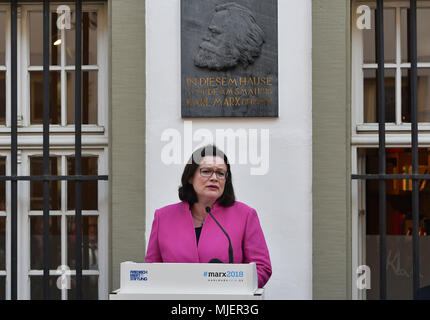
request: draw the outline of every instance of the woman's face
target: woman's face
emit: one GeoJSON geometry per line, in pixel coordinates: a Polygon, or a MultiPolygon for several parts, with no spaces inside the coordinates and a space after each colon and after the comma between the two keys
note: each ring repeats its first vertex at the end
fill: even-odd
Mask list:
{"type": "Polygon", "coordinates": [[[223,194],[226,181],[227,167],[223,159],[219,157],[207,156],[203,158],[190,181],[197,195],[199,202],[215,202],[223,194]]]}

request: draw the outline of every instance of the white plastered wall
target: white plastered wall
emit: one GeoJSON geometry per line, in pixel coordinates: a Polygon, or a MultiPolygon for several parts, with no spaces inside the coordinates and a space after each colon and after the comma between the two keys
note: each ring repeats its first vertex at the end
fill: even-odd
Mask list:
{"type": "MultiPolygon", "coordinates": [[[[181,99],[180,0],[146,0],[147,97],[146,185],[146,240],[149,236],[155,209],[180,201],[177,192],[184,165],[193,150],[200,145],[199,140],[192,141],[191,134],[210,133],[216,138],[216,130],[221,129],[246,132],[248,139],[252,130],[257,132],[259,146],[265,130],[269,130],[270,152],[268,172],[264,175],[251,175],[251,168],[256,167],[248,159],[247,164],[239,164],[237,152],[236,161],[232,168],[236,198],[257,210],[271,256],[273,274],[266,287],[266,299],[312,299],[312,76],[311,55],[312,5],[311,0],[278,0],[279,100],[279,118],[273,119],[256,118],[240,119],[195,119],[190,123],[181,118],[181,99]],[[178,137],[181,164],[166,165],[162,160],[162,152],[172,140],[162,141],[163,134],[170,137],[174,132],[178,137]]],[[[229,157],[234,156],[225,151],[229,157]]]]}

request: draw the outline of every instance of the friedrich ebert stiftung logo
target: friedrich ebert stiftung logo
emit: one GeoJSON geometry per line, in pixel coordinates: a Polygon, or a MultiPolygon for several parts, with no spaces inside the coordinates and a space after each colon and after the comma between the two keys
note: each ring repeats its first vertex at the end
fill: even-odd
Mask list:
{"type": "Polygon", "coordinates": [[[131,270],[130,273],[130,281],[147,281],[148,279],[148,271],[146,270],[131,270]]]}

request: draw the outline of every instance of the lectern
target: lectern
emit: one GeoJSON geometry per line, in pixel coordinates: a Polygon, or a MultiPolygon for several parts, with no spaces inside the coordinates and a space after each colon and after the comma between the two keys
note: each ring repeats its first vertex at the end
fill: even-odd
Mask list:
{"type": "Polygon", "coordinates": [[[124,262],[120,266],[120,288],[110,294],[109,299],[114,300],[231,300],[263,300],[264,289],[258,288],[257,272],[255,263],[245,264],[189,263],[146,263],[124,262]]]}

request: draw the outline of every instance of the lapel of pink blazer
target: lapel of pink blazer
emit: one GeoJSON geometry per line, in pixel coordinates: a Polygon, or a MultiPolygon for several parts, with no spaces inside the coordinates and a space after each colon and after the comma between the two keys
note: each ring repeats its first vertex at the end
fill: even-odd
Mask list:
{"type": "MultiPolygon", "coordinates": [[[[197,245],[195,233],[195,228],[190,209],[189,208],[189,204],[185,202],[182,202],[184,215],[183,217],[187,222],[187,228],[183,232],[187,234],[186,239],[192,239],[191,243],[187,243],[187,246],[190,250],[191,259],[196,262],[203,263],[207,263],[207,252],[213,251],[213,242],[211,239],[214,233],[217,234],[222,232],[219,227],[213,219],[208,215],[203,226],[200,236],[198,245],[197,245]],[[191,232],[192,236],[189,236],[191,232]]],[[[220,221],[219,213],[220,211],[220,206],[216,203],[215,203],[211,212],[216,219],[220,221]]],[[[220,257],[212,257],[215,258],[222,258],[220,257]]]]}

